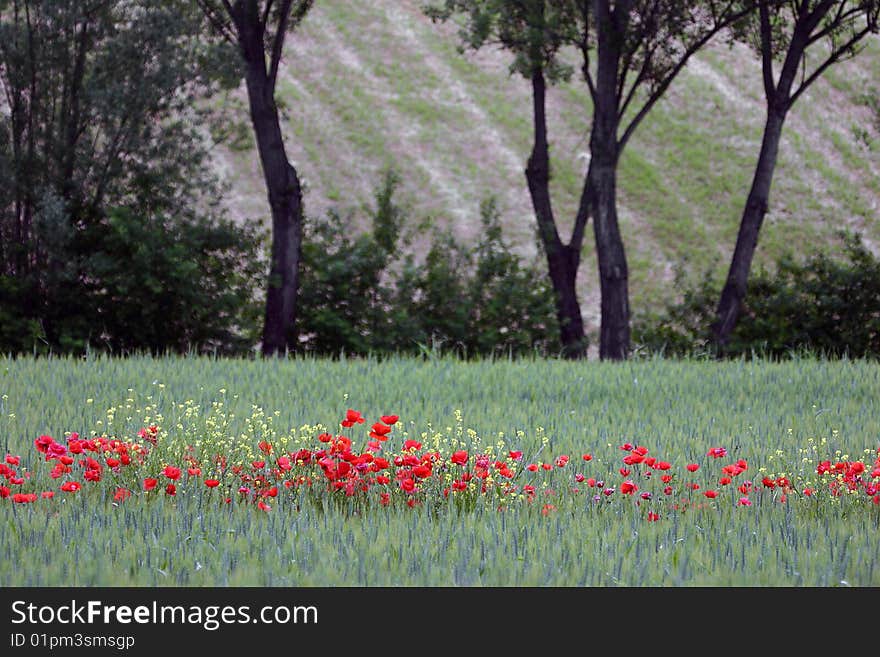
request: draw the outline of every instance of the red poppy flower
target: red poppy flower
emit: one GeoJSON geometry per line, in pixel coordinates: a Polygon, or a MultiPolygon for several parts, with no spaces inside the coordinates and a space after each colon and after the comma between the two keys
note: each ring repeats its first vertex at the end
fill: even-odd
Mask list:
{"type": "Polygon", "coordinates": [[[400,481],[400,486],[405,492],[410,493],[414,491],[415,487],[415,481],[411,478],[407,477],[400,481]]]}
{"type": "Polygon", "coordinates": [[[421,479],[427,478],[431,475],[432,471],[431,467],[426,465],[421,465],[413,468],[413,474],[417,477],[421,479]]]}
{"type": "Polygon", "coordinates": [[[20,466],[20,456],[14,456],[8,453],[5,458],[5,462],[10,465],[16,466],[20,466]]]}
{"type": "Polygon", "coordinates": [[[30,503],[34,502],[37,498],[36,494],[32,493],[25,494],[17,493],[12,496],[13,503],[30,503]]]}
{"type": "Polygon", "coordinates": [[[519,460],[521,459],[523,455],[522,451],[518,450],[511,450],[513,451],[509,451],[509,458],[512,460],[519,460]]]}
{"type": "Polygon", "coordinates": [[[394,425],[399,419],[399,415],[382,415],[380,418],[383,423],[389,425],[394,425]]]}
{"type": "Polygon", "coordinates": [[[648,521],[653,522],[658,521],[660,517],[656,512],[648,512],[647,516],[646,517],[648,521]]]}
{"type": "Polygon", "coordinates": [[[469,456],[467,451],[461,450],[453,453],[450,458],[451,462],[461,466],[466,465],[469,456]]]}
{"type": "Polygon", "coordinates": [[[173,483],[169,483],[166,487],[165,490],[166,494],[172,496],[176,495],[176,487],[173,483]]]}
{"type": "Polygon", "coordinates": [[[403,450],[405,451],[413,449],[417,450],[422,447],[422,443],[415,440],[409,439],[404,442],[403,450]]]}
{"type": "Polygon", "coordinates": [[[81,488],[81,484],[77,482],[71,481],[63,483],[60,487],[62,491],[66,492],[70,492],[70,493],[79,491],[81,488]]]}
{"type": "Polygon", "coordinates": [[[545,504],[542,508],[542,514],[546,516],[547,515],[549,515],[552,511],[557,510],[555,506],[551,504],[545,504]]]}
{"type": "Polygon", "coordinates": [[[560,468],[565,467],[569,460],[569,456],[565,455],[560,455],[555,461],[556,466],[560,468]]]}
{"type": "Polygon", "coordinates": [[[592,460],[593,456],[590,454],[586,453],[582,455],[582,459],[587,462],[592,460]]]}
{"type": "Polygon", "coordinates": [[[812,496],[813,492],[814,491],[810,488],[804,488],[803,490],[803,494],[806,496],[812,496]]]}
{"type": "Polygon", "coordinates": [[[9,497],[11,493],[11,491],[8,487],[4,486],[0,486],[0,498],[5,499],[9,497]]]}
{"type": "Polygon", "coordinates": [[[627,468],[621,468],[620,467],[619,472],[621,476],[626,477],[631,473],[631,470],[627,468]]]}
{"type": "Polygon", "coordinates": [[[112,457],[106,460],[106,466],[112,469],[118,467],[120,464],[120,460],[112,457]]]}
{"type": "Polygon", "coordinates": [[[256,460],[258,461],[253,461],[252,464],[253,469],[257,469],[257,470],[261,469],[265,467],[265,461],[261,460],[256,460]]]}
{"type": "Polygon", "coordinates": [[[671,464],[667,462],[663,461],[661,461],[656,464],[657,469],[664,471],[668,470],[671,468],[671,464]]]}
{"type": "Polygon", "coordinates": [[[620,487],[620,492],[623,494],[632,494],[638,490],[638,486],[631,481],[632,480],[627,480],[622,483],[620,487]]]}
{"type": "Polygon", "coordinates": [[[665,488],[664,486],[663,493],[666,495],[671,495],[673,492],[673,490],[671,486],[666,486],[665,488]]]}
{"type": "Polygon", "coordinates": [[[361,424],[365,422],[365,420],[360,412],[352,409],[348,409],[345,420],[341,421],[341,425],[346,428],[351,427],[356,423],[361,424]]]}
{"type": "Polygon", "coordinates": [[[206,479],[205,481],[204,479],[204,484],[209,488],[214,488],[220,485],[220,481],[216,479],[206,479]]]}
{"type": "Polygon", "coordinates": [[[584,475],[580,473],[576,473],[575,476],[575,480],[579,483],[581,483],[585,481],[585,477],[584,475]]]}
{"type": "Polygon", "coordinates": [[[257,505],[259,509],[266,512],[270,511],[272,507],[263,501],[259,501],[257,505]]]}
{"type": "Polygon", "coordinates": [[[672,475],[662,475],[661,478],[661,482],[666,483],[668,483],[672,481],[673,477],[672,475]]]}
{"type": "Polygon", "coordinates": [[[265,495],[268,497],[277,497],[278,493],[278,489],[277,486],[274,486],[265,491],[265,495]]]}
{"type": "Polygon", "coordinates": [[[114,495],[114,500],[118,502],[124,501],[126,499],[131,496],[131,492],[127,489],[122,487],[118,487],[114,495]]]}
{"type": "Polygon", "coordinates": [[[527,466],[527,470],[531,472],[536,472],[539,468],[540,467],[536,464],[532,463],[527,466]]]}
{"type": "Polygon", "coordinates": [[[85,480],[93,482],[99,482],[101,479],[101,472],[96,469],[87,469],[83,476],[85,480]]]}
{"type": "Polygon", "coordinates": [[[646,458],[642,455],[637,453],[632,453],[623,458],[624,464],[628,465],[632,465],[637,464],[643,462],[646,458]]]}
{"type": "Polygon", "coordinates": [[[173,481],[179,479],[181,472],[180,468],[175,466],[167,465],[163,471],[164,476],[165,476],[173,481]]]}
{"type": "Polygon", "coordinates": [[[268,441],[263,440],[258,443],[258,447],[260,451],[266,454],[270,454],[272,451],[272,446],[268,441]]]}
{"type": "Polygon", "coordinates": [[[709,489],[703,492],[704,496],[710,499],[715,499],[717,496],[717,492],[714,490],[709,489]]]}
{"type": "Polygon", "coordinates": [[[54,492],[52,491],[43,491],[40,496],[44,499],[50,499],[54,496],[54,492]]]}
{"type": "Polygon", "coordinates": [[[145,478],[143,482],[143,486],[145,491],[151,491],[156,487],[158,483],[158,479],[154,478],[145,478]]]}
{"type": "Polygon", "coordinates": [[[723,486],[731,484],[732,480],[730,477],[721,477],[719,480],[719,484],[723,486]]]}
{"type": "Polygon", "coordinates": [[[693,463],[686,465],[686,469],[691,473],[695,472],[700,468],[699,464],[693,463]]]}
{"type": "Polygon", "coordinates": [[[35,446],[39,452],[44,453],[48,453],[50,445],[54,444],[54,439],[50,436],[46,435],[42,435],[34,441],[35,446]]]}
{"type": "Polygon", "coordinates": [[[714,458],[722,458],[727,456],[727,452],[726,448],[722,447],[715,447],[710,449],[707,453],[708,456],[712,456],[714,458]]]}
{"type": "Polygon", "coordinates": [[[743,506],[751,506],[751,500],[747,497],[741,497],[738,502],[738,505],[743,506]]]}

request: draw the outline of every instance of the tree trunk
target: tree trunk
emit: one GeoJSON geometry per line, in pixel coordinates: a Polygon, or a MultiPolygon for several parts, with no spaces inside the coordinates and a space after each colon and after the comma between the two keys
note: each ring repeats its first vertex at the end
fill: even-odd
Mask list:
{"type": "Polygon", "coordinates": [[[262,43],[259,43],[259,61],[249,61],[246,76],[251,117],[268,194],[272,218],[272,238],[271,265],[268,283],[262,346],[263,356],[278,355],[296,347],[295,324],[303,223],[302,188],[296,171],[287,159],[273,89],[270,83],[262,56],[262,43]]]}
{"type": "Polygon", "coordinates": [[[616,175],[620,152],[617,133],[620,121],[620,97],[618,88],[621,54],[627,30],[628,8],[627,3],[618,3],[612,10],[610,2],[597,2],[599,33],[597,39],[597,63],[593,122],[590,141],[591,160],[589,173],[592,192],[591,206],[600,280],[601,314],[599,356],[603,360],[624,360],[628,358],[630,346],[630,313],[628,291],[628,268],[616,210],[616,175]]]}
{"type": "Polygon", "coordinates": [[[752,261],[756,250],[760,230],[768,208],[769,197],[786,111],[774,108],[774,104],[770,102],[760,153],[753,180],[741,220],[735,248],[728,274],[716,312],[716,320],[712,327],[713,337],[720,356],[724,353],[741,312],[747,289],[747,284],[752,261]]]}
{"type": "Polygon", "coordinates": [[[597,163],[591,167],[593,192],[593,224],[597,251],[601,296],[600,360],[624,360],[629,356],[630,342],[630,313],[628,291],[628,270],[623,242],[620,234],[616,209],[616,163],[597,163]]]}
{"type": "Polygon", "coordinates": [[[534,119],[534,145],[525,173],[540,235],[547,259],[549,274],[554,290],[563,356],[570,359],[586,358],[587,347],[580,306],[577,296],[576,279],[580,258],[580,244],[563,245],[559,237],[554,218],[549,187],[550,167],[545,108],[546,85],[543,73],[539,68],[532,75],[534,119]]]}

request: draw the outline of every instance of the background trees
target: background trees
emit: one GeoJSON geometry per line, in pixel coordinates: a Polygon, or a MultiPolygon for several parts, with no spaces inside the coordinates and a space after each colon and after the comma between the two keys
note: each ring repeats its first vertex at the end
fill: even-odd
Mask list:
{"type": "Polygon", "coordinates": [[[252,264],[257,258],[257,228],[226,222],[216,202],[219,191],[201,130],[210,113],[202,102],[235,77],[215,48],[203,40],[201,17],[185,3],[146,1],[135,3],[112,0],[13,0],[0,2],[0,83],[4,95],[0,126],[0,316],[3,321],[4,349],[66,351],[94,347],[115,350],[189,348],[226,349],[248,338],[247,319],[254,280],[252,264]]]}
{"type": "Polygon", "coordinates": [[[738,36],[750,44],[760,56],[766,109],[766,119],[760,151],[751,185],[742,215],[738,234],[726,281],[720,296],[712,329],[716,349],[723,352],[736,325],[746,294],[749,274],[761,227],[768,208],[770,190],[777,159],[782,130],[791,107],[802,95],[829,67],[842,60],[854,56],[860,43],[871,33],[877,32],[880,3],[873,0],[852,2],[847,0],[798,0],[791,2],[759,0],[757,9],[738,25],[738,36]]]}
{"type": "MultiPolygon", "coordinates": [[[[668,231],[678,208],[697,214],[717,197],[729,200],[749,183],[740,177],[751,127],[712,97],[712,86],[725,83],[718,60],[763,68],[764,141],[721,303],[707,311],[707,285],[698,290],[701,303],[657,321],[653,335],[640,322],[636,348],[665,334],[680,347],[690,334],[671,328],[676,317],[724,354],[745,353],[753,344],[789,344],[794,339],[758,337],[772,328],[785,337],[794,318],[773,313],[762,271],[752,297],[744,296],[773,174],[784,121],[803,129],[805,116],[791,109],[836,63],[857,53],[877,25],[876,2],[582,2],[574,0],[437,0],[427,15],[459,26],[462,49],[482,49],[481,57],[465,63],[413,2],[354,9],[339,2],[310,29],[312,3],[279,0],[187,3],[144,1],[0,0],[0,348],[11,351],[150,350],[248,352],[262,344],[263,354],[423,352],[436,347],[466,355],[537,353],[585,358],[588,340],[577,280],[588,219],[592,219],[599,274],[586,292],[601,288],[600,358],[626,358],[630,351],[629,264],[623,240],[636,242],[637,294],[656,293],[671,255],[646,249],[646,244],[696,257],[701,268],[716,255],[694,251],[707,234],[717,241],[725,208],[713,205],[710,219],[686,217],[681,223],[707,233],[690,239],[683,230],[668,231]],[[238,212],[229,220],[224,210],[229,199],[214,173],[228,173],[231,165],[259,170],[258,214],[269,198],[271,233],[238,212]],[[477,180],[483,172],[468,157],[483,153],[496,181],[525,170],[524,215],[509,185],[451,183],[450,171],[423,170],[423,161],[458,137],[453,167],[477,180]],[[400,162],[366,210],[341,207],[307,216],[302,195],[315,183],[317,208],[343,197],[377,161],[400,162]],[[460,234],[439,230],[440,217],[402,209],[398,197],[398,182],[427,189],[412,201],[454,196],[460,234]],[[716,120],[719,133],[711,159],[730,175],[694,171],[681,126],[668,121],[686,105],[703,153],[716,120]],[[363,22],[381,12],[405,42],[377,50],[363,22]],[[541,269],[523,254],[531,247],[506,241],[513,216],[531,230],[533,215],[541,269]],[[728,51],[712,46],[681,85],[672,85],[690,60],[726,28],[737,43],[728,51]],[[322,39],[345,39],[339,61],[324,70],[310,54],[322,39]],[[213,152],[217,139],[245,134],[257,149],[213,152]],[[500,46],[517,81],[503,82],[487,46],[500,46]],[[316,165],[312,180],[301,180],[289,153],[316,165]],[[488,140],[460,128],[467,117],[485,121],[488,140]],[[670,203],[654,212],[660,190],[685,178],[689,184],[669,189],[670,203]],[[744,307],[750,322],[726,339],[722,336],[744,307]],[[359,32],[326,37],[353,16],[359,32]],[[338,157],[335,139],[365,146],[338,157]],[[650,124],[637,148],[625,149],[642,124],[650,124]],[[431,61],[401,63],[414,52],[432,52],[431,61]],[[747,63],[741,43],[750,44],[759,57],[747,63]],[[225,105],[216,92],[233,92],[235,105],[225,105]],[[292,98],[298,112],[284,113],[292,98]]],[[[852,99],[849,119],[796,137],[805,179],[835,183],[822,199],[786,187],[786,208],[809,208],[811,227],[829,200],[844,211],[834,221],[868,228],[877,135],[876,88],[835,77],[818,94],[840,93],[852,99]],[[843,163],[825,162],[801,145],[819,139],[841,143],[843,163]],[[840,186],[857,171],[860,198],[852,202],[840,186]]],[[[787,279],[812,290],[827,282],[836,317],[861,315],[841,310],[847,299],[861,299],[856,274],[812,279],[798,275],[787,279]]],[[[870,277],[865,257],[875,243],[868,238],[850,270],[870,277]]],[[[751,107],[753,98],[731,89],[714,89],[751,107]]],[[[780,250],[778,230],[768,232],[773,258],[780,250]]],[[[874,343],[847,330],[851,345],[874,343]]],[[[777,262],[778,272],[793,272],[791,259],[777,262]]]]}
{"type": "Polygon", "coordinates": [[[617,169],[622,151],[643,119],[660,99],[694,53],[698,52],[711,38],[752,10],[749,3],[681,0],[597,0],[449,0],[428,10],[429,15],[440,20],[463,16],[460,38],[470,49],[498,43],[515,56],[510,70],[531,79],[533,92],[534,147],[525,171],[557,301],[563,347],[570,357],[584,357],[586,350],[575,284],[586,223],[592,215],[601,293],[600,359],[627,359],[630,348],[630,315],[627,259],[617,213],[617,169]],[[590,118],[590,160],[569,244],[561,243],[549,193],[550,165],[546,111],[546,82],[570,76],[572,69],[559,56],[564,47],[574,48],[579,56],[577,68],[589,90],[592,106],[583,110],[590,118]]]}

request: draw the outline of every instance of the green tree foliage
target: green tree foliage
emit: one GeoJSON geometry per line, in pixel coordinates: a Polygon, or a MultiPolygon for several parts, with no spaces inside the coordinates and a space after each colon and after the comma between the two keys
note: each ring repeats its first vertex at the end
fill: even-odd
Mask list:
{"type": "MultiPolygon", "coordinates": [[[[839,236],[843,246],[842,255],[832,255],[828,250],[817,250],[800,260],[789,254],[778,259],[774,270],[763,269],[755,272],[750,283],[743,310],[724,355],[738,357],[755,354],[777,357],[806,352],[838,357],[880,358],[880,261],[864,244],[859,234],[842,232],[839,236]]],[[[722,285],[708,272],[696,284],[690,284],[680,275],[677,282],[681,297],[660,314],[640,317],[634,328],[635,340],[646,350],[671,355],[716,354],[711,328],[715,315],[713,306],[722,285]]]]}
{"type": "Polygon", "coordinates": [[[525,265],[503,240],[497,209],[491,200],[481,206],[481,231],[479,241],[470,245],[457,240],[449,232],[427,231],[424,224],[408,230],[405,211],[393,198],[399,178],[389,171],[375,196],[375,206],[370,211],[370,230],[357,232],[354,217],[331,211],[325,221],[307,223],[300,294],[299,342],[304,351],[323,354],[418,353],[435,349],[456,353],[462,357],[536,354],[555,355],[559,350],[552,289],[536,265],[525,265]],[[414,240],[431,241],[419,247],[414,240]]]}
{"type": "Polygon", "coordinates": [[[231,347],[239,341],[231,333],[249,330],[247,303],[240,314],[229,307],[227,294],[247,297],[251,263],[256,256],[253,226],[236,227],[225,221],[219,208],[220,188],[212,173],[202,129],[212,117],[205,99],[239,79],[222,48],[202,41],[203,15],[186,2],[103,0],[0,0],[0,82],[3,108],[0,135],[0,317],[5,320],[0,339],[0,348],[7,351],[80,350],[93,343],[115,349],[197,348],[189,339],[208,340],[210,349],[231,347]],[[174,296],[209,305],[198,309],[187,307],[181,316],[153,315],[148,311],[181,306],[174,296]],[[234,270],[220,273],[217,257],[234,270]]]}

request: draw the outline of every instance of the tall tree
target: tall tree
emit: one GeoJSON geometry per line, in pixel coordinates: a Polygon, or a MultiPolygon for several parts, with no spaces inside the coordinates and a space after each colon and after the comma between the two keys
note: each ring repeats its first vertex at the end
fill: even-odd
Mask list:
{"type": "Polygon", "coordinates": [[[304,217],[302,189],[298,173],[287,157],[275,95],[278,75],[286,36],[295,31],[313,5],[313,0],[199,0],[199,4],[218,35],[238,48],[243,64],[251,118],[263,172],[272,219],[272,241],[261,353],[266,356],[278,355],[295,348],[296,310],[304,217]]]}
{"type": "Polygon", "coordinates": [[[793,0],[785,2],[758,0],[758,11],[739,26],[738,35],[759,53],[761,60],[764,92],[766,103],[766,118],[761,147],[751,186],[742,215],[735,247],[726,281],[721,293],[712,330],[716,348],[722,355],[736,325],[747,290],[748,277],[763,221],[768,209],[769,197],[783,126],[790,110],[803,93],[835,63],[855,56],[865,37],[878,31],[879,0],[793,0]]]}
{"type": "MultiPolygon", "coordinates": [[[[102,310],[117,311],[86,296],[88,291],[102,293],[111,287],[96,272],[94,254],[106,246],[112,215],[157,226],[162,222],[208,225],[195,218],[218,217],[211,205],[219,189],[208,166],[199,105],[231,77],[216,46],[203,40],[203,14],[182,0],[0,0],[0,245],[0,321],[9,340],[0,339],[5,348],[30,350],[36,343],[55,351],[107,336],[102,310]]],[[[124,294],[130,304],[146,291],[138,287],[124,294]]],[[[130,282],[138,276],[129,265],[130,282]]]]}
{"type": "Polygon", "coordinates": [[[600,359],[627,359],[630,347],[630,317],[627,262],[617,214],[617,170],[621,154],[640,123],[660,99],[689,60],[717,34],[752,10],[746,3],[729,0],[450,0],[426,10],[436,21],[462,16],[460,35],[463,45],[475,49],[487,45],[499,45],[515,54],[512,70],[532,81],[534,143],[525,173],[557,300],[564,354],[575,359],[586,356],[586,343],[575,283],[587,220],[592,216],[601,294],[600,359]],[[561,61],[560,54],[567,45],[579,52],[579,70],[592,98],[590,161],[568,245],[562,242],[552,206],[549,185],[551,167],[546,112],[547,84],[565,78],[572,69],[561,61]]]}

